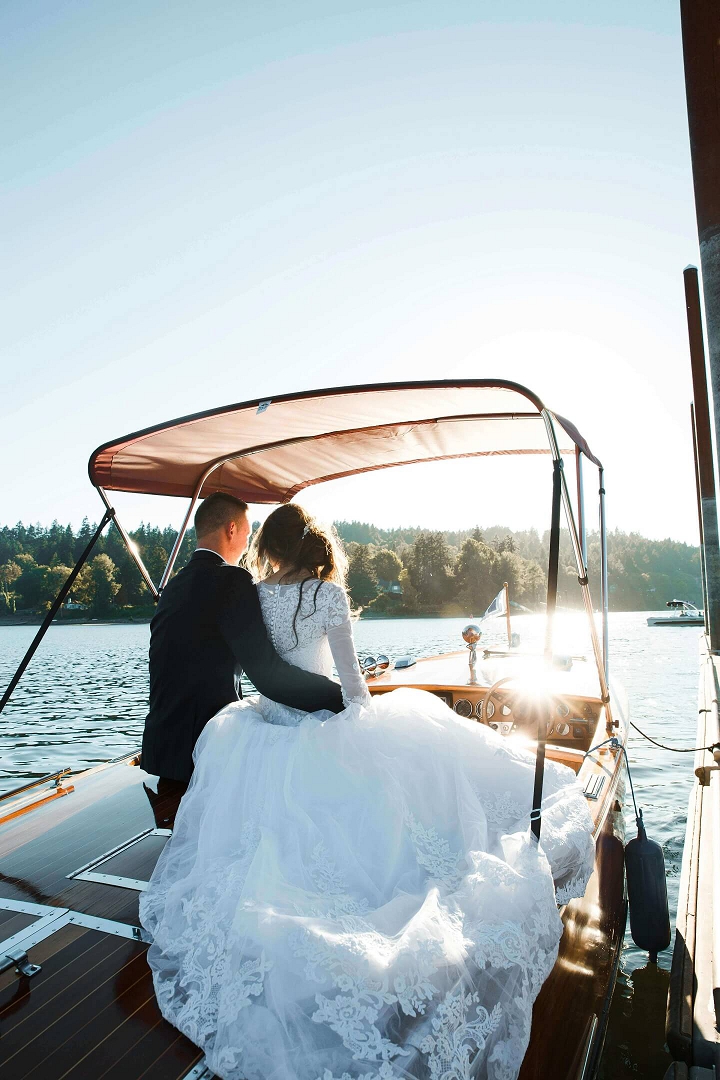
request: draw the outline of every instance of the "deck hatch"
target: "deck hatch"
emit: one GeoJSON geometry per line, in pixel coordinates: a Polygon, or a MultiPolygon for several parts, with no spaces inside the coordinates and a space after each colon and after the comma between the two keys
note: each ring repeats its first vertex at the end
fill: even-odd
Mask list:
{"type": "Polygon", "coordinates": [[[70,879],[89,881],[143,892],[147,888],[151,874],[168,838],[172,834],[170,829],[152,828],[133,836],[120,845],[103,853],[66,876],[70,879]]]}
{"type": "Polygon", "coordinates": [[[22,946],[23,951],[55,930],[57,921],[67,913],[67,909],[36,904],[0,897],[0,962],[22,946]]]}
{"type": "Polygon", "coordinates": [[[8,911],[37,915],[36,920],[12,936],[0,942],[0,958],[20,945],[26,951],[60,929],[71,924],[148,944],[152,940],[142,927],[83,913],[66,908],[28,904],[0,897],[0,913],[8,911]]]}
{"type": "Polygon", "coordinates": [[[27,940],[32,937],[33,943],[46,937],[45,928],[50,927],[49,933],[54,932],[55,924],[65,913],[67,909],[51,909],[50,913],[35,919],[4,940],[0,941],[0,963],[2,962],[2,958],[9,955],[21,945],[25,950],[27,947],[27,940]]]}

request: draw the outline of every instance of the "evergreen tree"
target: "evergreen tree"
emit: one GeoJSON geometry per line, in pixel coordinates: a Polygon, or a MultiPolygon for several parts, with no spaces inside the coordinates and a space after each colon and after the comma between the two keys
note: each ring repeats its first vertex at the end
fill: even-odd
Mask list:
{"type": "Polygon", "coordinates": [[[421,532],[414,543],[408,559],[408,577],[420,604],[420,609],[429,612],[438,612],[453,600],[455,583],[451,571],[452,561],[451,552],[442,532],[421,532]]]}
{"type": "Polygon", "coordinates": [[[469,614],[482,614],[498,591],[497,584],[500,574],[499,568],[500,559],[496,552],[486,544],[472,538],[467,538],[462,546],[456,565],[457,598],[464,610],[469,614]]]}
{"type": "Polygon", "coordinates": [[[80,529],[75,539],[74,550],[74,555],[73,562],[76,563],[82,553],[85,549],[97,527],[96,523],[91,526],[86,516],[82,521],[80,529]]]}
{"type": "Polygon", "coordinates": [[[94,586],[93,608],[100,614],[106,614],[110,609],[114,598],[121,587],[117,581],[116,566],[107,554],[99,554],[90,562],[90,572],[94,586]]]}
{"type": "Polygon", "coordinates": [[[402,569],[402,563],[399,557],[392,551],[386,548],[381,548],[374,553],[371,560],[373,573],[376,580],[380,582],[390,583],[398,580],[402,569]]]}
{"type": "Polygon", "coordinates": [[[347,581],[348,591],[353,604],[360,606],[364,606],[370,603],[376,596],[378,592],[377,584],[374,574],[372,561],[367,546],[357,543],[346,544],[349,565],[347,581]]]}

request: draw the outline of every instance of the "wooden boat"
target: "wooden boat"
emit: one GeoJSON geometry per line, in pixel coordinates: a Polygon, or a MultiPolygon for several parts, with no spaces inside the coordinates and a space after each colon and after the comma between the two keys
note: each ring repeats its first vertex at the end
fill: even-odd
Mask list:
{"type": "MultiPolygon", "coordinates": [[[[561,907],[565,929],[557,962],[535,1005],[531,1040],[521,1072],[522,1080],[589,1080],[597,1071],[626,918],[623,858],[624,749],[628,720],[607,676],[607,586],[603,572],[604,627],[601,643],[595,629],[587,580],[581,462],[584,456],[602,468],[572,424],[550,413],[530,390],[500,380],[467,381],[349,388],[248,403],[172,422],[103,446],[91,457],[90,474],[150,588],[157,590],[110,505],[108,489],[190,495],[190,507],[160,586],[167,580],[197,498],[214,490],[229,490],[250,502],[283,502],[308,483],[407,462],[494,453],[549,453],[553,489],[546,646],[543,656],[527,659],[510,649],[478,657],[474,627],[465,628],[468,650],[386,668],[369,680],[372,694],[388,693],[398,686],[418,687],[439,695],[455,710],[536,747],[540,784],[546,755],[577,771],[595,822],[596,866],[584,897],[561,907]],[[571,531],[593,647],[593,662],[556,663],[552,647],[561,503],[571,531]],[[578,484],[574,507],[562,464],[562,454],[574,457],[578,484]],[[528,708],[528,685],[540,707],[528,708]]],[[[141,771],[136,753],[72,776],[60,772],[0,797],[0,1074],[4,1079],[198,1080],[209,1075],[199,1050],[160,1017],[145,957],[147,938],[138,921],[138,898],[172,829],[181,791],[141,771]]],[[[536,798],[529,828],[541,837],[540,803],[536,798]]]]}

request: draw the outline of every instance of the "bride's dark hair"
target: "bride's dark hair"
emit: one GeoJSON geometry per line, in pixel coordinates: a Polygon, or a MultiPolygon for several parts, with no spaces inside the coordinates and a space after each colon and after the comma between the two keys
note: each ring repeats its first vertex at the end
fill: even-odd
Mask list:
{"type": "Polygon", "coordinates": [[[280,506],[270,514],[253,538],[245,562],[255,579],[262,580],[271,573],[273,564],[282,563],[287,569],[287,573],[294,576],[304,572],[307,576],[302,579],[297,607],[293,620],[293,629],[297,640],[296,620],[301,606],[306,582],[318,580],[314,593],[314,612],[317,607],[317,595],[323,581],[331,581],[344,588],[347,571],[347,558],[335,530],[321,525],[298,504],[290,503],[280,506]]]}
{"type": "Polygon", "coordinates": [[[306,573],[309,578],[332,581],[344,587],[347,570],[347,559],[339,539],[334,529],[322,526],[298,504],[289,503],[280,506],[270,514],[252,539],[245,564],[259,581],[271,574],[273,562],[285,564],[291,573],[306,573]]]}

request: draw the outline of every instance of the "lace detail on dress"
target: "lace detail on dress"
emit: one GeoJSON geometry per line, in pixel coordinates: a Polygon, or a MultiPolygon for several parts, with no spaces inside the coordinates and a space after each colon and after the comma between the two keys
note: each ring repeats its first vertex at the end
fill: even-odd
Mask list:
{"type": "Polygon", "coordinates": [[[338,870],[322,842],[319,842],[313,851],[309,872],[314,885],[323,898],[322,902],[306,906],[296,905],[297,914],[335,919],[339,921],[345,930],[353,930],[359,927],[370,929],[369,924],[361,923],[356,917],[368,912],[369,903],[365,898],[356,899],[347,892],[347,883],[338,870]]]}
{"type": "MultiPolygon", "coordinates": [[[[162,881],[162,872],[155,887],[140,895],[140,916],[143,924],[154,936],[148,960],[161,950],[166,950],[179,957],[176,979],[154,982],[161,1012],[198,1045],[211,1045],[219,1023],[231,1022],[263,991],[265,975],[273,965],[266,961],[264,952],[233,969],[230,930],[217,913],[228,890],[240,893],[260,838],[260,832],[256,822],[247,822],[241,830],[236,850],[230,858],[219,858],[208,865],[203,884],[180,902],[184,931],[176,938],[169,940],[163,922],[169,889],[162,881]],[[230,982],[232,993],[228,996],[223,993],[230,982]]],[[[162,855],[157,868],[162,871],[162,855]]]]}
{"type": "MultiPolygon", "coordinates": [[[[348,599],[344,589],[333,582],[310,580],[303,583],[283,585],[260,582],[257,587],[264,620],[274,647],[282,658],[303,669],[331,677],[334,660],[342,686],[344,704],[368,704],[370,696],[355,653],[348,599]]],[[[269,723],[296,726],[305,715],[272,702],[260,708],[269,723]]]]}
{"type": "Polygon", "coordinates": [[[350,1074],[346,1072],[337,1078],[333,1076],[332,1071],[328,1069],[324,1070],[323,1076],[316,1079],[319,1080],[394,1080],[396,1074],[391,1065],[387,1062],[383,1062],[378,1071],[361,1074],[356,1078],[352,1078],[350,1074]]]}
{"type": "MultiPolygon", "coordinates": [[[[315,1000],[319,1008],[311,1015],[314,1023],[326,1025],[338,1035],[355,1060],[379,1060],[387,1062],[398,1057],[410,1057],[413,1051],[383,1036],[377,1023],[388,1006],[397,1006],[404,1015],[414,1017],[424,1014],[426,1005],[438,991],[429,978],[440,962],[441,950],[439,943],[422,942],[414,949],[399,956],[401,946],[375,930],[362,915],[367,907],[367,900],[359,903],[344,891],[348,885],[325,849],[319,845],[314,851],[312,876],[323,893],[334,900],[336,909],[342,912],[337,918],[346,933],[333,933],[327,937],[322,933],[304,928],[292,934],[289,943],[294,955],[306,960],[304,975],[315,983],[331,982],[339,992],[333,997],[318,993],[315,1000]],[[382,974],[372,971],[367,961],[370,955],[382,974]],[[386,973],[392,967],[398,972],[392,979],[386,973]]],[[[375,1074],[385,1080],[394,1074],[387,1068],[375,1074]]]]}
{"type": "MultiPolygon", "coordinates": [[[[326,637],[328,628],[343,622],[342,609],[343,600],[347,612],[347,601],[343,589],[331,582],[309,579],[304,582],[284,585],[260,582],[257,587],[264,620],[274,647],[283,658],[295,663],[295,658],[290,655],[297,651],[303,652],[326,637]]],[[[297,665],[306,667],[304,662],[297,665]]]]}
{"type": "Polygon", "coordinates": [[[508,968],[520,963],[530,954],[531,943],[527,935],[517,923],[505,922],[498,925],[480,925],[475,929],[474,942],[475,946],[474,959],[479,968],[489,966],[495,968],[508,968]]]}
{"type": "Polygon", "coordinates": [[[556,901],[559,906],[563,906],[572,900],[583,896],[587,885],[588,876],[586,870],[582,873],[574,876],[566,883],[556,889],[556,901]]]}
{"type": "Polygon", "coordinates": [[[481,1004],[478,992],[465,993],[462,988],[455,994],[448,992],[442,1004],[438,1005],[437,1014],[432,1020],[433,1034],[425,1038],[420,1045],[420,1051],[428,1055],[431,1080],[470,1080],[473,1075],[472,1062],[476,1055],[485,1048],[488,1037],[499,1025],[502,1012],[499,1005],[495,1006],[491,1013],[481,1004]],[[471,1019],[468,1015],[473,1010],[476,1016],[471,1019]]]}
{"type": "Polygon", "coordinates": [[[451,849],[449,844],[431,827],[426,828],[408,811],[405,818],[414,847],[418,864],[428,870],[429,878],[438,880],[449,890],[456,888],[460,880],[462,863],[459,853],[451,849]]]}
{"type": "Polygon", "coordinates": [[[525,812],[522,806],[514,799],[509,791],[484,794],[478,792],[478,798],[483,802],[487,819],[496,828],[504,829],[518,822],[525,812]]]}

